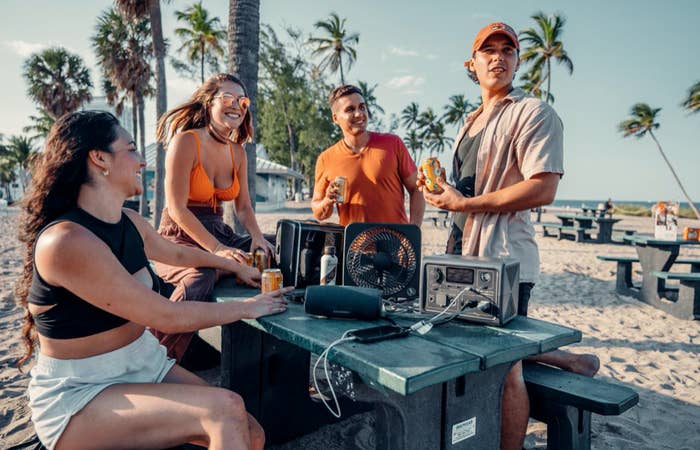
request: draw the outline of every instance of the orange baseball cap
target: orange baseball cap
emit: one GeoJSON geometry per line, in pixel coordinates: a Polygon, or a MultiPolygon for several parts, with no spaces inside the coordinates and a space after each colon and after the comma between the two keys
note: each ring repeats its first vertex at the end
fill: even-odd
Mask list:
{"type": "Polygon", "coordinates": [[[513,43],[517,51],[519,51],[519,41],[516,33],[513,28],[506,24],[501,22],[493,22],[482,28],[476,35],[472,48],[472,54],[479,50],[485,41],[491,36],[495,34],[501,34],[509,38],[513,43]]]}

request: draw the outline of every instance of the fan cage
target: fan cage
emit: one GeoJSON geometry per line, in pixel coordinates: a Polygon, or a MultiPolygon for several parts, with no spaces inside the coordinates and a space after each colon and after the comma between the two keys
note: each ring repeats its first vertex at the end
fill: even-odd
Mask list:
{"type": "Polygon", "coordinates": [[[365,230],[358,234],[348,247],[345,261],[347,272],[355,284],[362,287],[376,288],[382,290],[385,296],[397,294],[407,287],[417,272],[417,259],[416,252],[410,240],[403,234],[393,229],[384,226],[365,230]],[[385,270],[375,267],[374,260],[380,252],[385,253],[390,259],[393,270],[385,270]]]}

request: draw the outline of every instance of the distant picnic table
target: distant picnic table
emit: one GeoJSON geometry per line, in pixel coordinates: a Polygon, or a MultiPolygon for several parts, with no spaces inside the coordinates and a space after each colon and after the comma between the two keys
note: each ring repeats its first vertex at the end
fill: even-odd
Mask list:
{"type": "MultiPolygon", "coordinates": [[[[559,234],[558,237],[562,238],[562,235],[572,235],[575,241],[581,242],[609,243],[614,242],[612,238],[614,230],[613,226],[622,220],[617,218],[596,217],[591,215],[569,214],[557,214],[556,217],[560,220],[561,224],[551,223],[542,223],[543,228],[546,236],[549,234],[547,229],[556,229],[559,234]],[[590,233],[596,233],[595,240],[590,233]]],[[[622,233],[633,234],[632,229],[627,232],[623,230],[618,231],[622,233]]]]}
{"type": "MultiPolygon", "coordinates": [[[[624,239],[634,245],[638,258],[624,258],[623,262],[618,262],[618,272],[624,271],[622,280],[618,274],[618,292],[635,297],[642,301],[680,318],[700,320],[700,259],[678,258],[682,246],[700,245],[700,241],[691,241],[679,239],[673,240],[658,239],[650,235],[635,235],[633,236],[624,236],[624,239]],[[632,262],[638,262],[642,269],[642,286],[634,286],[631,277],[631,266],[632,262]],[[667,286],[667,281],[674,281],[679,284],[675,287],[667,286]]],[[[607,260],[615,260],[607,256],[607,260]]]]}

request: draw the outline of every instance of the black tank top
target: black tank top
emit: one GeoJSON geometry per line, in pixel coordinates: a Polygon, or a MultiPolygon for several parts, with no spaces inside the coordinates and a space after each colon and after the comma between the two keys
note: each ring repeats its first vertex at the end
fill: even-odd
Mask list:
{"type": "MultiPolygon", "coordinates": [[[[39,333],[44,336],[57,339],[68,339],[88,336],[119,327],[129,321],[105,311],[83,300],[65,288],[51,285],[40,276],[34,262],[33,275],[28,297],[28,303],[45,306],[56,305],[51,308],[33,316],[39,333]]],[[[113,253],[127,271],[133,274],[146,266],[153,281],[153,290],[159,292],[159,280],[152,270],[144,252],[144,244],[140,234],[133,223],[123,212],[119,222],[112,224],[99,220],[83,210],[76,208],[66,213],[48,225],[40,232],[57,223],[67,221],[76,223],[86,228],[107,244],[113,253]]]]}

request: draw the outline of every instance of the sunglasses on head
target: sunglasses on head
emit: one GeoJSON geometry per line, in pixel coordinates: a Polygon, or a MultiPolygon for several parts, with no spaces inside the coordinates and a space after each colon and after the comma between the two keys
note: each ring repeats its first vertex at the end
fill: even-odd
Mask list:
{"type": "Polygon", "coordinates": [[[232,94],[228,93],[223,93],[215,96],[214,98],[221,98],[223,103],[224,107],[233,107],[236,103],[240,109],[247,110],[250,105],[250,99],[244,96],[238,97],[232,94]]]}

